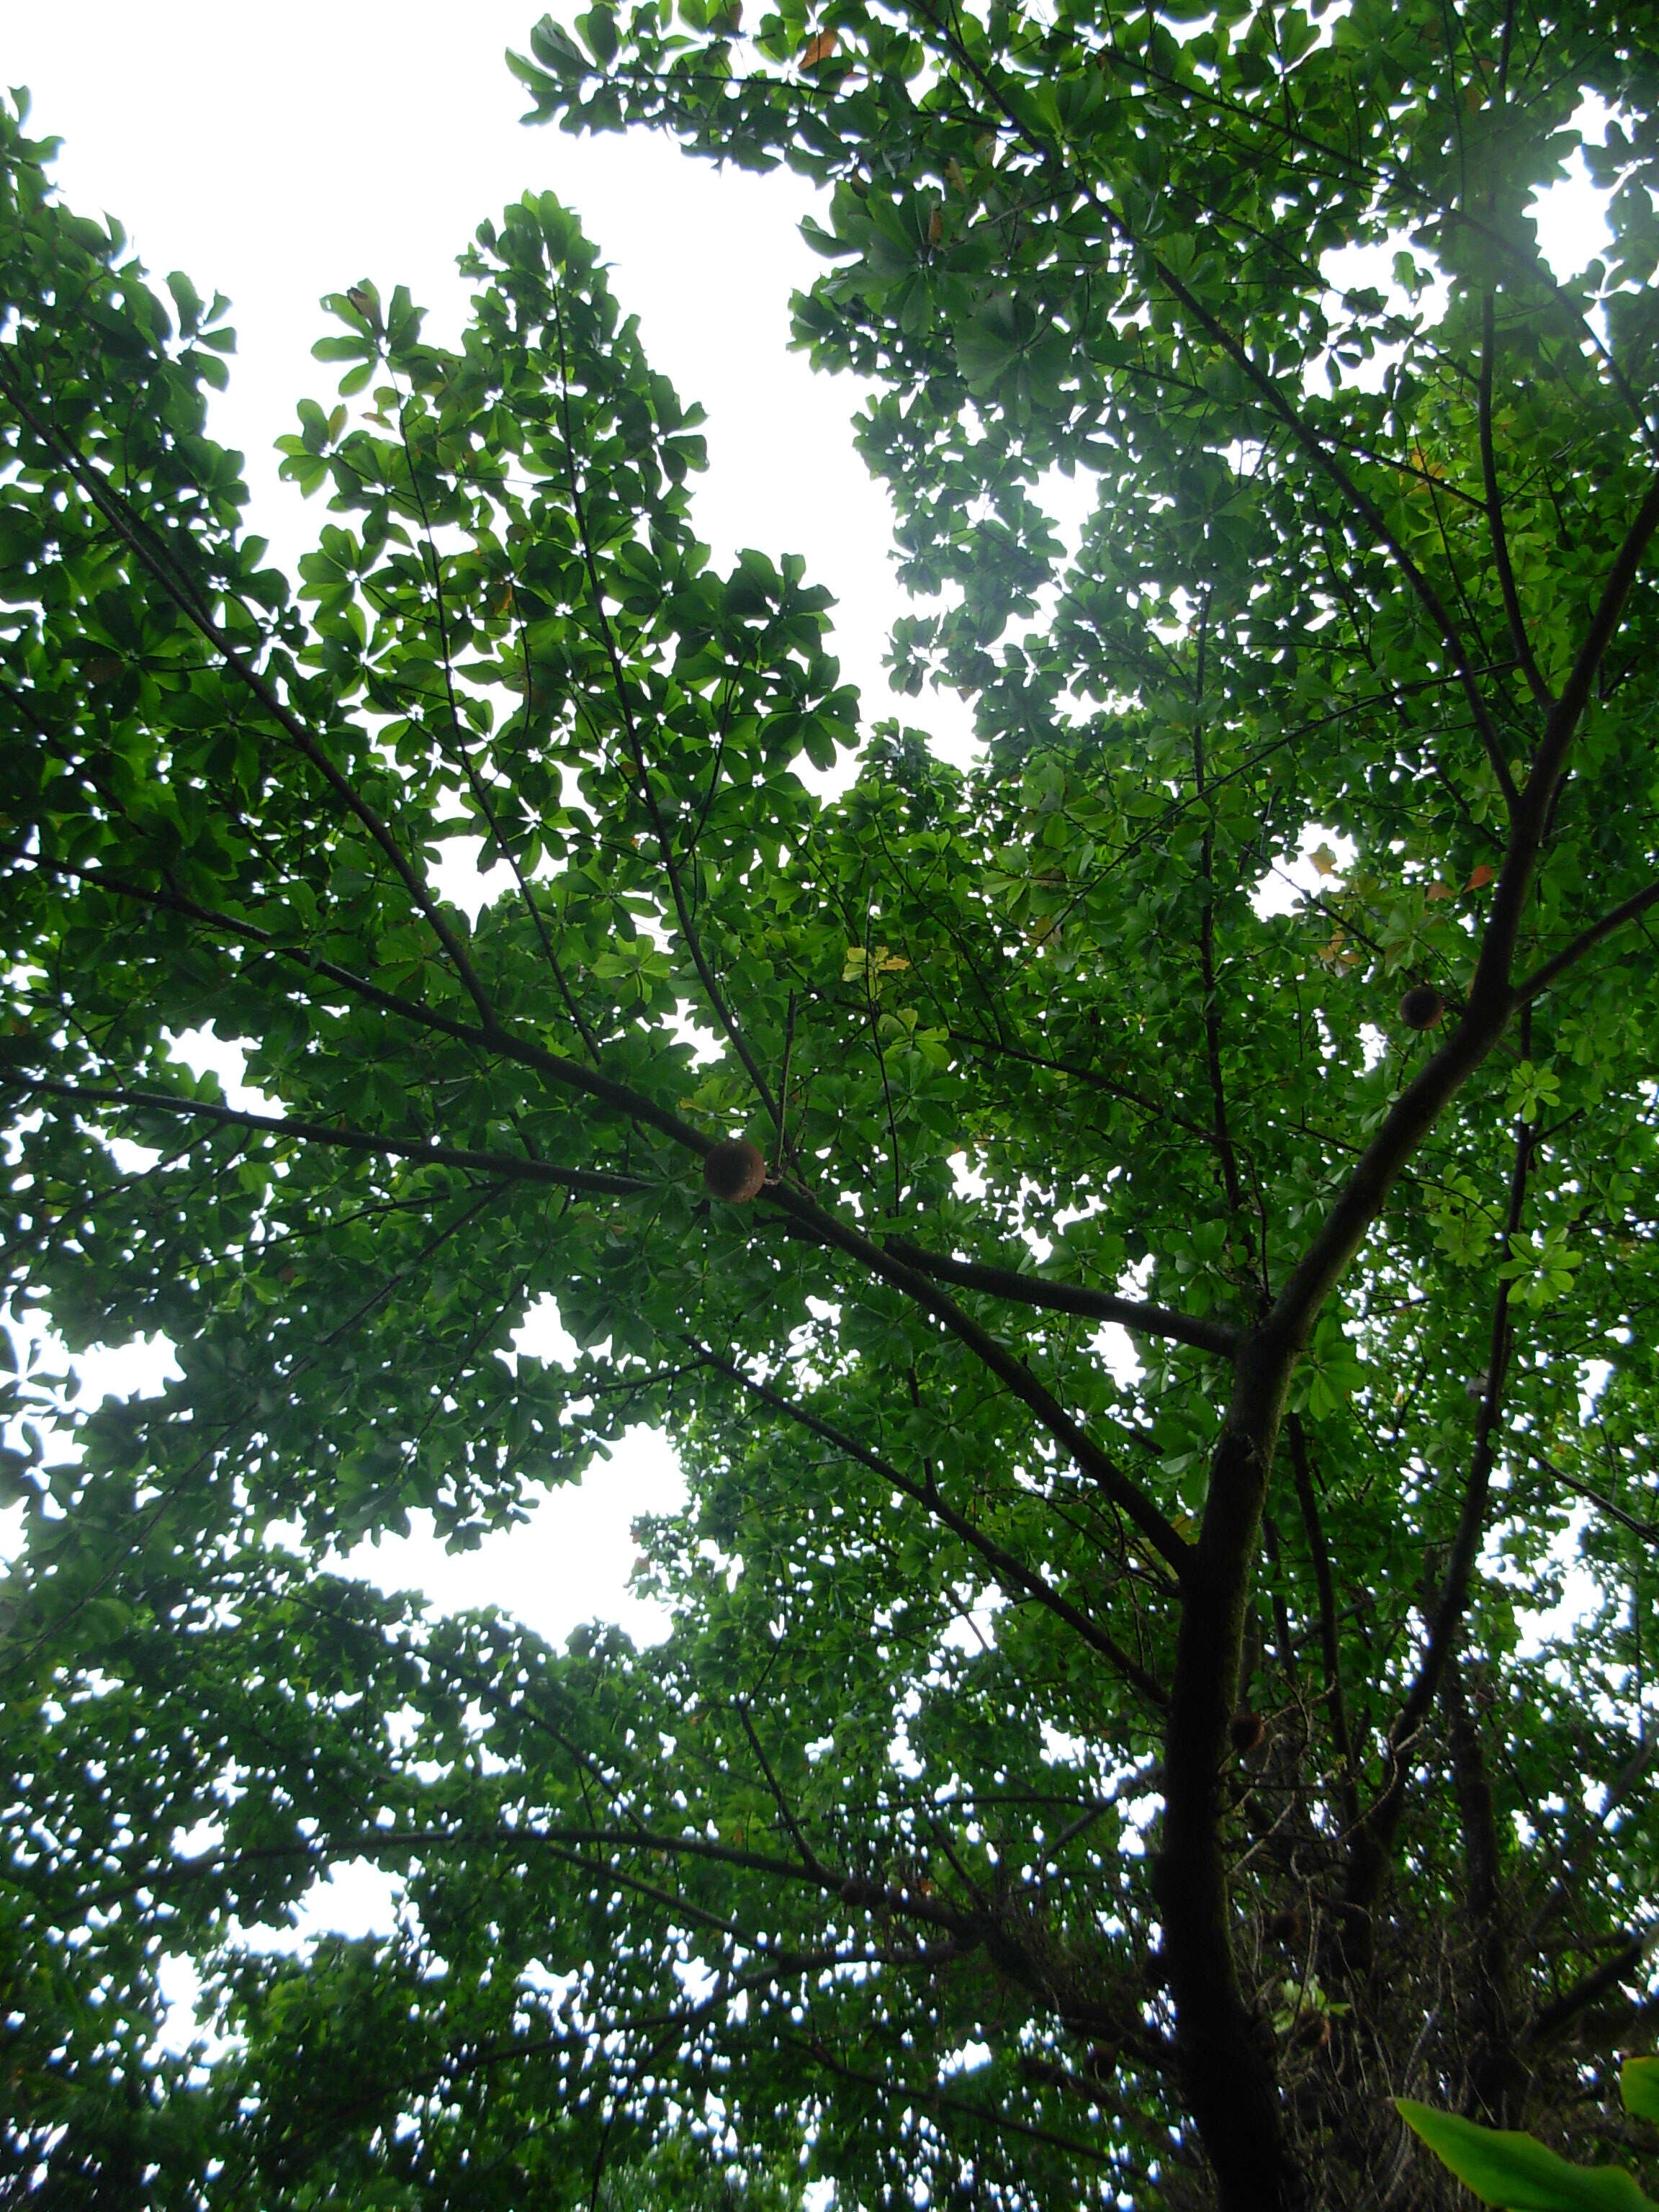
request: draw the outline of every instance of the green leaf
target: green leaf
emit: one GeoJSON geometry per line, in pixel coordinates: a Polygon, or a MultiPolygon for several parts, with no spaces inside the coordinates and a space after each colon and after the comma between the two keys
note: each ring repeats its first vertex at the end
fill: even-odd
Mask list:
{"type": "Polygon", "coordinates": [[[1395,2106],[1414,2132],[1482,2203],[1511,2212],[1654,2212],[1653,2205],[1627,2172],[1607,2166],[1588,2168],[1571,2165],[1528,2134],[1493,2129],[1397,2097],[1395,2106]]]}
{"type": "Polygon", "coordinates": [[[617,50],[617,33],[614,12],[607,6],[596,6],[575,18],[575,27],[596,60],[603,66],[608,65],[614,58],[617,50]]]}
{"type": "Polygon", "coordinates": [[[181,335],[186,338],[195,337],[203,319],[204,305],[188,276],[182,272],[173,270],[166,280],[179,314],[181,335]]]}
{"type": "Polygon", "coordinates": [[[1621,2098],[1626,2110],[1634,2116],[1659,2124],[1659,2057],[1641,2057],[1625,2059],[1621,2068],[1620,2083],[1621,2098]]]}

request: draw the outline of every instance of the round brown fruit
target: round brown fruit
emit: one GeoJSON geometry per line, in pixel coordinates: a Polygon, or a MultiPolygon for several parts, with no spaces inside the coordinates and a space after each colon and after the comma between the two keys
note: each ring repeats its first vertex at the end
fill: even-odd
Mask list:
{"type": "Polygon", "coordinates": [[[1407,1027],[1417,1031],[1425,1031],[1438,1026],[1445,1010],[1445,1003],[1440,993],[1425,984],[1409,988],[1399,1002],[1399,1016],[1407,1027]]]}
{"type": "Polygon", "coordinates": [[[744,1203],[754,1199],[767,1179],[764,1156],[753,1143],[744,1139],[731,1139],[715,1144],[704,1159],[704,1182],[711,1196],[724,1202],[744,1203]]]}
{"type": "Polygon", "coordinates": [[[1245,1755],[1260,1747],[1265,1734],[1265,1724],[1260,1714],[1248,1711],[1238,1712],[1231,1724],[1230,1735],[1233,1748],[1239,1755],[1245,1755]]]}

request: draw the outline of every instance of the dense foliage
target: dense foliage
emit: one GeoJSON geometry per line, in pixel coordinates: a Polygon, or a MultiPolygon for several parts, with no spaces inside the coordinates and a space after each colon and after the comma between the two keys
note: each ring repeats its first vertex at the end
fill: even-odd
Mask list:
{"type": "Polygon", "coordinates": [[[651,368],[574,219],[532,194],[468,249],[473,317],[459,351],[428,344],[410,299],[365,282],[331,300],[341,404],[302,404],[286,471],[328,514],[292,583],[241,533],[239,464],[204,428],[230,344],[223,302],[145,279],[117,228],[63,210],[20,112],[4,124],[0,252],[0,686],[9,1308],[76,1348],[164,1333],[181,1371],[159,1398],[77,1407],[45,1337],[4,1389],[27,1540],[0,1589],[3,2198],[80,2207],[787,2205],[826,2179],[839,2206],[1431,2207],[1452,2185],[1397,2119],[1396,2094],[1644,2170],[1613,2057],[1650,2039],[1656,1250],[1656,810],[1659,43],[1634,0],[1169,9],[790,1],[779,13],[654,1],[538,26],[515,65],[541,115],[575,130],[658,126],[708,158],[793,167],[824,186],[822,279],[794,309],[816,362],[874,380],[861,450],[893,494],[902,582],[895,683],[970,697],[983,745],[965,774],[840,682],[825,595],[783,551],[717,573],[691,527],[698,416],[651,368]],[[690,1504],[639,1535],[674,1630],[647,1650],[602,1627],[556,1652],[506,1617],[436,1618],[328,1571],[328,1554],[424,1508],[465,1546],[645,1421],[672,1434],[690,1504]],[[252,1942],[331,1867],[368,1859],[402,1885],[396,1934],[277,1959],[252,1942]],[[1594,94],[1613,248],[1571,283],[1541,260],[1528,205],[1564,170],[1594,94]],[[203,1971],[214,2040],[185,2062],[155,2044],[164,1955],[203,1971]],[[472,918],[436,887],[465,836],[511,884],[472,918]],[[174,1049],[205,1028],[246,1046],[250,1108],[174,1049]],[[1054,472],[1095,487],[1074,553],[1049,520],[1054,472]],[[555,1304],[569,1358],[513,1355],[521,1322],[555,1304]],[[732,1139],[767,1169],[738,1199],[732,1139]]]}

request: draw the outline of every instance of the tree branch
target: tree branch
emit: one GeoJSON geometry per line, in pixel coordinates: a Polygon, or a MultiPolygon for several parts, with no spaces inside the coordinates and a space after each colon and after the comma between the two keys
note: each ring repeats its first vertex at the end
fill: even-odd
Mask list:
{"type": "Polygon", "coordinates": [[[1528,1455],[1564,1487],[1589,1503],[1632,1533],[1650,1544],[1659,1543],[1659,1522],[1641,1520],[1598,1491],[1562,1470],[1534,1446],[1528,1446],[1528,1455]]]}
{"type": "Polygon", "coordinates": [[[1180,1128],[1212,1147],[1215,1142],[1213,1131],[1171,1110],[1165,1103],[1146,1097],[1127,1086],[1117,1084],[1093,1069],[1025,1050],[1000,1039],[991,1039],[960,1030],[946,1024],[946,1034],[951,1042],[994,1058],[1006,1058],[1081,1081],[1133,1107],[1152,1123],[1165,1123],[1180,1128]]]}
{"type": "Polygon", "coordinates": [[[883,1248],[922,1274],[1012,1302],[1118,1324],[1133,1333],[1175,1340],[1225,1358],[1234,1357],[1241,1339],[1233,1326],[1079,1285],[927,1251],[904,1239],[888,1239],[883,1248]]]}
{"type": "Polygon", "coordinates": [[[768,1185],[763,1196],[800,1224],[815,1239],[842,1251],[928,1311],[977,1357],[1122,1510],[1155,1552],[1180,1576],[1190,1557],[1191,1547],[1178,1534],[1147,1492],[1124,1474],[1014,1353],[975,1322],[921,1273],[824,1211],[813,1200],[787,1184],[768,1185]]]}
{"type": "MultiPolygon", "coordinates": [[[[1147,259],[1164,285],[1231,359],[1282,422],[1312,465],[1331,482],[1353,513],[1386,551],[1437,629],[1450,656],[1498,786],[1511,805],[1517,795],[1497,729],[1475,678],[1475,666],[1456,623],[1437,589],[1389,526],[1380,508],[1358,484],[1281,389],[1279,380],[1262,367],[1220,319],[1204,307],[1192,291],[1156,252],[1147,250],[1147,259]]],[[[1121,217],[1096,198],[1093,202],[1116,234],[1128,245],[1141,244],[1121,217]]]]}
{"type": "MultiPolygon", "coordinates": [[[[1459,1520],[1416,1675],[1387,1734],[1383,1785],[1351,1838],[1346,1898],[1355,1960],[1368,1956],[1368,1917],[1382,1880],[1389,1848],[1404,1806],[1408,1751],[1437,1695],[1460,1630],[1484,1530],[1489,1483],[1497,1456],[1500,1413],[1512,1346],[1509,1312],[1511,1284],[1506,1278],[1499,1285],[1494,1302],[1486,1377],[1459,1520]]],[[[1530,1124],[1518,1123],[1503,1249],[1520,1227],[1534,1139],[1530,1124]]]]}
{"type": "Polygon", "coordinates": [[[1659,521],[1659,474],[1656,476],[1614,558],[1580,650],[1550,716],[1522,795],[1524,804],[1536,808],[1540,823],[1546,818],[1598,669],[1622,617],[1624,605],[1659,521]]]}
{"type": "Polygon", "coordinates": [[[1659,901],[1659,881],[1656,881],[1630,897],[1579,934],[1514,990],[1516,1005],[1526,1005],[1544,993],[1589,952],[1624,924],[1637,918],[1659,901]]]}
{"type": "Polygon", "coordinates": [[[1475,1936],[1474,2012],[1478,2028],[1465,2055],[1465,2067],[1476,2106],[1489,2124],[1507,2128],[1516,2124],[1527,2080],[1516,2050],[1514,1970],[1504,1905],[1498,1823],[1480,1730],[1468,1708],[1460,1664],[1455,1656],[1448,1662],[1443,1686],[1454,1791],[1459,1809],[1468,1888],[1467,1909],[1475,1936]]]}
{"type": "Polygon", "coordinates": [[[1288,1423],[1294,1486],[1314,1567],[1318,1602],[1319,1626],[1327,1710],[1339,1761],[1338,1788],[1345,1830],[1352,1831],[1360,1814],[1352,1749],[1341,1684],[1340,1638],[1331,1563],[1311,1474],[1304,1428],[1299,1415],[1291,1413],[1288,1423]]]}
{"type": "Polygon", "coordinates": [[[790,1838],[795,1845],[804,1868],[823,1881],[827,1887],[835,1881],[811,1848],[778,1782],[751,1723],[746,1703],[739,1703],[737,1707],[738,1718],[790,1838]]]}
{"type": "MultiPolygon", "coordinates": [[[[1351,477],[1328,446],[1291,404],[1276,379],[1261,366],[1221,319],[1210,312],[1157,253],[1139,240],[1122,218],[1087,185],[1082,187],[1109,228],[1129,246],[1140,246],[1162,283],[1224,351],[1284,423],[1308,458],[1330,481],[1389,555],[1437,628],[1452,658],[1492,769],[1504,796],[1512,805],[1517,796],[1498,732],[1475,679],[1474,666],[1456,623],[1438,592],[1388,525],[1380,509],[1351,477]]],[[[1041,160],[1054,161],[1054,152],[1011,105],[989,74],[936,19],[933,27],[951,50],[958,65],[969,72],[1041,160]]]]}
{"type": "MultiPolygon", "coordinates": [[[[597,1040],[570,988],[516,851],[501,832],[485,784],[464,736],[455,688],[453,656],[440,557],[407,433],[405,401],[400,391],[398,396],[398,435],[431,565],[444,686],[451,730],[463,773],[491,836],[512,872],[521,901],[531,919],[566,1009],[590,1057],[597,1061],[600,1054],[597,1040]]],[[[531,701],[526,692],[526,707],[527,714],[531,701]]]]}
{"type": "Polygon", "coordinates": [[[577,481],[574,439],[571,420],[562,318],[555,298],[553,313],[560,353],[560,407],[564,434],[566,474],[598,628],[611,670],[613,689],[639,785],[640,793],[659,848],[683,937],[711,1008],[750,1080],[757,1095],[777,1130],[783,1128],[783,1113],[708,962],[687,902],[669,828],[651,784],[649,768],[630,701],[627,677],[605,603],[586,512],[577,481]]]}
{"type": "MultiPolygon", "coordinates": [[[[1237,1217],[1243,1205],[1241,1178],[1229,1127],[1222,1064],[1220,1022],[1214,954],[1213,817],[1206,807],[1200,845],[1203,895],[1199,933],[1206,1057],[1212,1100],[1216,1150],[1221,1164],[1230,1215],[1237,1217]]],[[[1200,806],[1206,796],[1201,712],[1211,598],[1206,591],[1200,619],[1196,660],[1193,748],[1195,793],[1200,806]]]]}
{"type": "Polygon", "coordinates": [[[816,2062],[848,2081],[924,2111],[947,2112],[966,2116],[996,2130],[1066,2151],[1098,2165],[1118,2166],[1117,2154],[1031,2124],[999,2114],[990,2109],[935,2089],[906,2083],[853,2068],[836,2057],[819,2038],[804,2039],[816,2062]]]}
{"type": "Polygon", "coordinates": [[[434,1143],[382,1136],[301,1119],[263,1115],[207,1101],[189,1099],[161,1092],[74,1085],[57,1079],[0,1072],[0,1089],[10,1084],[31,1094],[54,1097],[78,1107],[162,1113],[362,1154],[456,1168],[501,1180],[549,1185],[592,1195],[632,1196],[653,1187],[643,1178],[601,1171],[563,1168],[526,1156],[479,1152],[434,1143]]]}
{"type": "Polygon", "coordinates": [[[1656,478],[1615,558],[1573,669],[1548,720],[1526,782],[1512,811],[1510,835],[1463,1015],[1455,1028],[1393,1106],[1280,1294],[1261,1333],[1299,1347],[1321,1304],[1353,1257],[1404,1165],[1450,1099],[1496,1044],[1519,1000],[1509,980],[1522,921],[1540,856],[1548,816],[1600,662],[1613,635],[1645,550],[1659,526],[1659,477],[1656,478]]]}
{"type": "Polygon", "coordinates": [[[1039,1572],[1024,1565],[946,1501],[937,1488],[905,1474],[884,1457],[708,1347],[688,1340],[706,1362],[770,1407],[864,1467],[919,1504],[986,1562],[1007,1595],[1028,1596],[1063,1621],[1110,1663],[1149,1703],[1161,1709],[1168,1701],[1162,1686],[1089,1616],[1064,1596],[1039,1572]]]}
{"type": "Polygon", "coordinates": [[[167,555],[150,541],[153,534],[102,475],[34,415],[10,366],[0,360],[0,387],[31,431],[58,458],[127,547],[252,697],[258,701],[304,758],[312,764],[390,861],[413,903],[428,925],[492,1036],[500,1026],[492,1003],[461,944],[418,869],[405,856],[386,823],[296,714],[280,698],[272,684],[246,659],[167,555]]]}
{"type": "Polygon", "coordinates": [[[1649,1737],[1638,1746],[1602,1792],[1602,1802],[1571,1844],[1558,1850],[1553,1863],[1560,1869],[1557,1878],[1529,1917],[1522,1933],[1522,1943],[1530,1947],[1565,1901],[1580,1877],[1579,1851],[1589,1837],[1604,1828],[1613,1814],[1646,1778],[1659,1755],[1659,1737],[1649,1737]]]}
{"type": "Polygon", "coordinates": [[[1495,315],[1493,295],[1486,292],[1482,307],[1482,346],[1478,388],[1478,418],[1486,520],[1512,647],[1536,705],[1547,714],[1556,702],[1537,665],[1527,635],[1511,564],[1498,481],[1492,430],[1492,394],[1495,349],[1495,315]]]}
{"type": "Polygon", "coordinates": [[[1536,2051],[1559,2039],[1579,2015],[1622,1982],[1633,1978],[1654,1939],[1651,1933],[1644,1936],[1632,1934],[1616,1954],[1534,2014],[1522,2032],[1521,2040],[1527,2048],[1536,2051]]]}
{"type": "MultiPolygon", "coordinates": [[[[1154,1550],[1179,1574],[1189,1548],[1142,1489],[1120,1471],[1020,1361],[918,1272],[834,1217],[786,1182],[767,1183],[761,1197],[793,1218],[813,1241],[836,1249],[920,1304],[954,1334],[997,1376],[1130,1517],[1154,1550]]],[[[526,1066],[544,1078],[595,1098],[624,1118],[655,1129],[701,1158],[716,1140],[625,1085],[500,1028],[489,1033],[386,993],[331,963],[313,963],[302,947],[281,945],[254,927],[103,874],[37,862],[139,900],[220,925],[305,968],[312,966],[384,1011],[526,1066]]]]}

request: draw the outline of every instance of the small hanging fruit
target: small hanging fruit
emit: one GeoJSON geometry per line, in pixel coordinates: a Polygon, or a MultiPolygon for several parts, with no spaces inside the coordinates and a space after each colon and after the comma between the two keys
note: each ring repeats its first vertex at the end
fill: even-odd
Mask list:
{"type": "Polygon", "coordinates": [[[746,1139],[729,1139],[715,1144],[704,1159],[704,1183],[712,1198],[731,1203],[745,1203],[755,1198],[766,1181],[766,1164],[761,1150],[746,1139]]]}
{"type": "Polygon", "coordinates": [[[1439,1025],[1445,1011],[1445,1001],[1438,991],[1427,985],[1416,985],[1407,990],[1399,1002],[1399,1016],[1405,1025],[1416,1031],[1427,1031],[1439,1025]]]}

